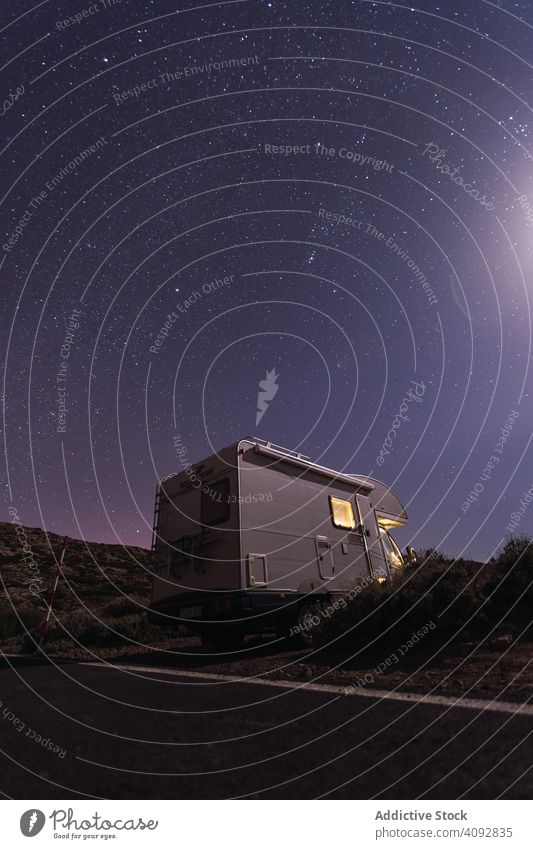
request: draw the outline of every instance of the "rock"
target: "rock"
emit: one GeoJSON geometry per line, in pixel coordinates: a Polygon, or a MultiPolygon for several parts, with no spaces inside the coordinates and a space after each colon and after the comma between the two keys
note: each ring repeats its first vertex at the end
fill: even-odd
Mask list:
{"type": "Polygon", "coordinates": [[[491,640],[489,644],[489,648],[493,650],[503,650],[509,647],[513,643],[514,639],[513,635],[509,633],[501,634],[491,640]]]}

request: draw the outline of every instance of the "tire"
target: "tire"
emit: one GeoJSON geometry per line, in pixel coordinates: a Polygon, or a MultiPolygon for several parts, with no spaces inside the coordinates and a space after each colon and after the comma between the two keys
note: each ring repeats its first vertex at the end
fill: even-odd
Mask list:
{"type": "Polygon", "coordinates": [[[318,605],[304,602],[299,608],[293,632],[294,642],[299,645],[305,648],[310,648],[313,646],[314,636],[313,632],[316,626],[316,621],[319,609],[318,605]]]}

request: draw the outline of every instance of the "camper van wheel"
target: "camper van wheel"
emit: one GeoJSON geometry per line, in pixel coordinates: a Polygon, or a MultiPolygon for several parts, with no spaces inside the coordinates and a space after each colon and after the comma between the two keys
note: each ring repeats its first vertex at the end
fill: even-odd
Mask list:
{"type": "Polygon", "coordinates": [[[317,605],[304,603],[299,607],[296,624],[292,631],[293,634],[299,644],[305,647],[312,647],[314,632],[317,622],[317,605]]]}

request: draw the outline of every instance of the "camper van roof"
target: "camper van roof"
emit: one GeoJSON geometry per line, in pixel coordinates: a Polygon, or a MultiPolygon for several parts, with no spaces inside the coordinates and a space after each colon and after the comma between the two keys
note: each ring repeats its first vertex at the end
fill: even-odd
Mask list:
{"type": "MultiPolygon", "coordinates": [[[[325,476],[337,480],[356,485],[369,491],[375,490],[377,483],[380,487],[385,485],[373,478],[337,471],[311,461],[309,457],[297,451],[283,447],[272,442],[256,437],[246,437],[226,447],[230,449],[236,447],[243,443],[251,443],[257,452],[280,459],[304,469],[308,469],[325,476]]],[[[184,469],[170,473],[159,480],[160,485],[166,481],[183,473],[184,469]]]]}
{"type": "Polygon", "coordinates": [[[336,471],[324,466],[312,462],[309,457],[293,450],[288,449],[265,440],[253,437],[241,439],[238,444],[245,442],[252,443],[258,453],[265,454],[274,458],[282,459],[291,464],[314,471],[317,473],[339,481],[355,484],[369,491],[375,489],[375,485],[370,479],[348,473],[336,471]]]}

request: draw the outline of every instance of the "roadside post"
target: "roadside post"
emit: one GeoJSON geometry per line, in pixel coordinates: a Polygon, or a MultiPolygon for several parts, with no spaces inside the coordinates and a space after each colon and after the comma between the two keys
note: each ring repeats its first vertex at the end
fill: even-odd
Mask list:
{"type": "Polygon", "coordinates": [[[68,536],[64,536],[61,554],[56,569],[53,585],[46,615],[41,630],[41,634],[39,642],[39,649],[41,649],[44,643],[48,631],[50,619],[57,591],[59,580],[62,575],[62,568],[65,554],[68,543],[68,536]]]}

